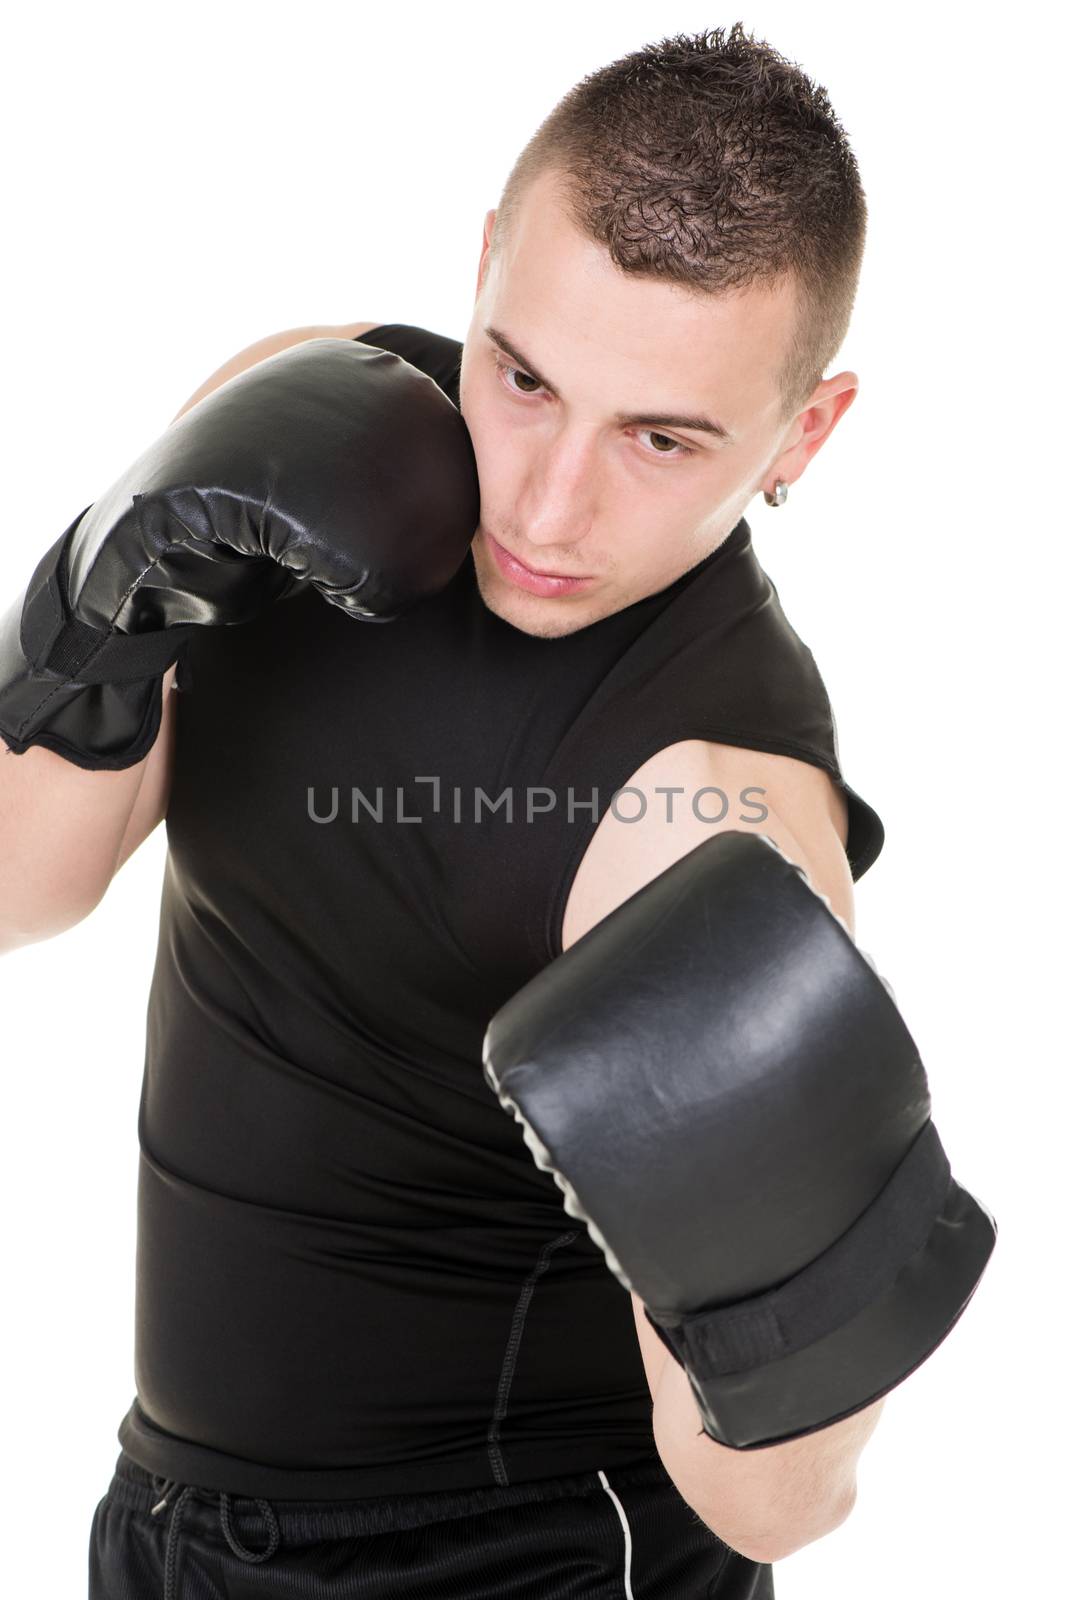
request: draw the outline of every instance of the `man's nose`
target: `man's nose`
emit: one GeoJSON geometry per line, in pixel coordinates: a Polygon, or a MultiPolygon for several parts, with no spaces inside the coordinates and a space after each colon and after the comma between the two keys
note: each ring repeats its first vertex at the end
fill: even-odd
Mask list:
{"type": "Polygon", "coordinates": [[[579,542],[586,536],[593,524],[596,489],[594,468],[589,450],[576,441],[570,442],[561,436],[537,452],[528,463],[522,490],[515,504],[515,518],[530,545],[569,545],[579,542]]]}

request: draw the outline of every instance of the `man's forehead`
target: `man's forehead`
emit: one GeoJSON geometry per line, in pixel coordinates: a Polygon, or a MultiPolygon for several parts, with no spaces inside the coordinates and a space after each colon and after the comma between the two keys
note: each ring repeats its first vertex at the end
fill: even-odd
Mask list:
{"type": "Polygon", "coordinates": [[[500,264],[509,276],[522,279],[525,286],[560,272],[585,280],[589,291],[598,292],[607,284],[615,283],[651,299],[656,297],[684,318],[689,312],[699,324],[705,311],[714,314],[721,306],[745,316],[780,321],[794,309],[793,281],[785,275],[719,291],[658,276],[626,272],[613,263],[606,247],[583,231],[572,212],[569,189],[554,168],[540,173],[527,184],[514,210],[500,264]]]}
{"type": "Polygon", "coordinates": [[[536,378],[562,382],[578,358],[612,369],[617,384],[657,385],[657,400],[674,405],[680,398],[691,411],[699,398],[715,420],[729,425],[729,418],[719,416],[715,399],[726,379],[762,395],[775,387],[793,324],[794,304],[791,284],[785,279],[709,295],[667,280],[625,273],[612,262],[607,249],[568,226],[561,230],[520,227],[511,238],[483,298],[478,326],[504,334],[501,348],[536,378]]]}

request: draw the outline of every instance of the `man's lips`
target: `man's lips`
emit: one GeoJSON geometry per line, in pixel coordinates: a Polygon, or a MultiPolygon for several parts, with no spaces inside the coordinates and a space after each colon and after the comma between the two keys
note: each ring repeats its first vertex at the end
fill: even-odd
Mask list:
{"type": "Polygon", "coordinates": [[[550,596],[573,592],[593,581],[592,577],[546,572],[532,567],[508,551],[483,528],[497,568],[503,575],[518,586],[532,592],[550,596]]]}
{"type": "Polygon", "coordinates": [[[504,547],[490,535],[488,535],[502,552],[527,570],[537,576],[574,580],[585,575],[580,575],[561,573],[536,568],[504,547]]]}

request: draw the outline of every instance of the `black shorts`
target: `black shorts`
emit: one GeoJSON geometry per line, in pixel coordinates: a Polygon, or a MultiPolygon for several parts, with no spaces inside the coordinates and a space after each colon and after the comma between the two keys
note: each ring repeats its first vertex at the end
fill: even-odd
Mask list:
{"type": "Polygon", "coordinates": [[[111,1485],[94,1512],[89,1549],[89,1600],[710,1600],[773,1600],[772,1567],[745,1558],[725,1545],[691,1510],[658,1458],[633,1466],[498,1488],[338,1501],[256,1500],[168,1482],[145,1471],[120,1451],[111,1485]]]}

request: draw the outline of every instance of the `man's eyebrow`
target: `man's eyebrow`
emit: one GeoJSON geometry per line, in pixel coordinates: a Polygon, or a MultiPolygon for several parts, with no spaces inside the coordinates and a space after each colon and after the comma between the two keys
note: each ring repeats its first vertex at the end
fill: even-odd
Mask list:
{"type": "MultiPolygon", "coordinates": [[[[657,414],[616,413],[614,421],[621,426],[668,427],[704,432],[722,441],[733,441],[734,435],[724,425],[702,414],[661,413],[657,414]]],[[[489,339],[530,376],[551,394],[559,399],[559,392],[555,385],[538,372],[534,366],[500,330],[487,325],[483,330],[489,339]]]]}

